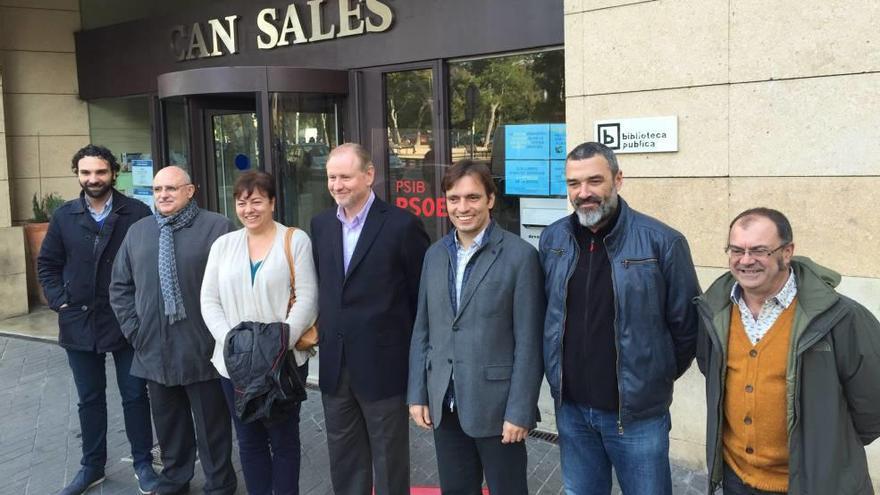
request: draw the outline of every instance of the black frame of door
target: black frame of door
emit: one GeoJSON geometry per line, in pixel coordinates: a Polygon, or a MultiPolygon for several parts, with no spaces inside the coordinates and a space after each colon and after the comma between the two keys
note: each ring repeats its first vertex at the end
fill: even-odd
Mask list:
{"type": "MultiPolygon", "coordinates": [[[[258,94],[246,95],[230,95],[203,97],[193,97],[186,99],[190,114],[193,118],[190,123],[191,133],[190,137],[191,163],[204,163],[204,170],[199,170],[200,179],[198,183],[202,185],[199,189],[198,199],[200,204],[213,211],[219,211],[219,199],[217,193],[217,185],[218,181],[215,162],[212,118],[216,115],[251,112],[255,113],[257,117],[259,136],[269,129],[264,128],[264,123],[257,100],[258,94]]],[[[258,152],[261,160],[256,164],[258,169],[265,170],[265,151],[262,138],[258,144],[258,152]]],[[[192,166],[194,173],[201,167],[192,166]]]]}
{"type": "MultiPolygon", "coordinates": [[[[197,185],[196,200],[205,207],[216,212],[219,203],[216,193],[216,173],[213,162],[213,152],[207,152],[213,140],[208,141],[209,118],[217,114],[253,110],[257,115],[260,138],[259,146],[260,160],[258,168],[274,174],[275,168],[271,132],[270,93],[278,92],[293,93],[314,93],[340,96],[347,99],[342,105],[350,121],[356,114],[351,109],[352,102],[347,98],[349,91],[349,71],[284,67],[214,67],[187,70],[163,74],[157,78],[158,94],[153,113],[154,136],[158,136],[158,142],[154,143],[159,158],[156,169],[162,168],[168,161],[168,148],[166,138],[165,119],[161,99],[173,97],[185,97],[189,131],[190,165],[193,182],[197,185]]],[[[352,129],[352,122],[336,122],[344,129],[352,129]]]]}
{"type": "MultiPolygon", "coordinates": [[[[354,124],[359,133],[353,138],[369,149],[376,169],[376,183],[384,186],[375,193],[385,201],[390,199],[390,183],[387,179],[388,163],[388,140],[385,130],[388,126],[385,104],[387,99],[385,75],[389,73],[428,69],[432,69],[432,132],[434,140],[435,163],[450,163],[451,158],[448,143],[448,67],[443,59],[436,59],[422,62],[387,65],[354,71],[353,86],[356,97],[355,107],[359,115],[354,124]],[[381,135],[371,132],[372,129],[382,129],[381,135]]],[[[438,238],[447,233],[449,229],[448,222],[441,222],[438,238]]],[[[439,185],[442,179],[441,167],[436,167],[435,183],[439,185]]]]}

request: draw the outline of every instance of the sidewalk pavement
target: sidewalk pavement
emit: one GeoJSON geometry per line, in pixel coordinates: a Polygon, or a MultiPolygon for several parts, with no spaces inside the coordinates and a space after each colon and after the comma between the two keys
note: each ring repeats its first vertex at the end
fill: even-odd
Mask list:
{"type": "MultiPolygon", "coordinates": [[[[0,456],[0,495],[51,495],[62,489],[78,471],[81,449],[76,391],[63,349],[53,343],[57,332],[53,312],[39,309],[25,317],[0,321],[0,456]]],[[[129,447],[125,434],[121,406],[111,357],[108,361],[108,459],[105,482],[91,490],[88,494],[138,494],[132,468],[129,447]]],[[[302,410],[300,427],[302,445],[301,494],[331,494],[323,414],[319,393],[312,388],[302,410]]],[[[558,445],[531,436],[527,441],[529,461],[529,494],[561,494],[562,490],[558,445]]],[[[411,481],[413,486],[438,486],[437,471],[432,434],[411,425],[410,437],[411,481]]],[[[674,494],[695,495],[705,493],[706,475],[673,465],[673,490],[674,494]]],[[[200,493],[204,480],[201,468],[197,465],[190,493],[200,493]]],[[[246,494],[236,448],[233,457],[239,480],[238,494],[246,494]]],[[[619,494],[617,486],[612,493],[619,494]]]]}

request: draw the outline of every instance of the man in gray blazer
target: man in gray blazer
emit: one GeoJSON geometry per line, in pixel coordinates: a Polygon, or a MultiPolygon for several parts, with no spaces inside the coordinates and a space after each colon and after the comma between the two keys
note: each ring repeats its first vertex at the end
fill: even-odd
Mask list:
{"type": "Polygon", "coordinates": [[[526,242],[498,226],[489,216],[497,193],[487,165],[464,159],[448,169],[443,179],[449,217],[455,229],[428,249],[423,266],[416,319],[411,342],[408,393],[411,417],[420,427],[433,428],[441,488],[444,494],[471,495],[480,491],[484,474],[491,494],[527,494],[525,437],[536,426],[538,397],[542,371],[541,340],[544,310],[543,277],[536,251],[526,242]]]}

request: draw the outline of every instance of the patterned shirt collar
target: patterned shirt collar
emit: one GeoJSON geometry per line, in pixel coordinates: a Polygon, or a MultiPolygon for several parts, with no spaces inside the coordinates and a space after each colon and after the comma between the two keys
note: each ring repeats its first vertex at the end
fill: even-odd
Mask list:
{"type": "MultiPolygon", "coordinates": [[[[780,291],[774,296],[768,299],[765,303],[772,303],[784,309],[789,307],[797,295],[797,286],[794,274],[792,269],[790,269],[788,279],[780,291]]],[[[743,300],[742,295],[743,289],[737,281],[733,286],[730,293],[731,301],[735,304],[740,304],[743,300]]]]}
{"type": "Polygon", "coordinates": [[[336,215],[339,221],[345,226],[351,228],[355,228],[362,225],[375,199],[375,193],[371,190],[367,201],[362,209],[353,217],[351,221],[348,221],[342,206],[338,206],[336,215]]]}

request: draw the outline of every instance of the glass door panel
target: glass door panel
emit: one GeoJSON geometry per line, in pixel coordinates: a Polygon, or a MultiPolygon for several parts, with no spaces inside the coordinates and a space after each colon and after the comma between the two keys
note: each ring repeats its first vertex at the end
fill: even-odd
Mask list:
{"type": "Polygon", "coordinates": [[[444,231],[446,213],[444,193],[439,189],[443,171],[435,159],[433,126],[434,106],[433,69],[419,69],[385,73],[385,100],[388,176],[391,202],[397,206],[410,211],[421,218],[432,240],[437,240],[444,231]]]}
{"type": "Polygon", "coordinates": [[[327,189],[326,172],[325,168],[330,150],[340,144],[342,138],[341,119],[342,97],[334,95],[297,93],[271,93],[270,98],[274,160],[277,172],[282,216],[281,223],[308,231],[311,218],[320,211],[334,205],[327,189]]]}
{"type": "Polygon", "coordinates": [[[217,211],[231,219],[237,226],[241,226],[236,215],[234,200],[232,194],[235,181],[241,173],[252,168],[260,168],[259,145],[259,133],[257,115],[252,111],[242,113],[210,113],[211,129],[213,137],[213,157],[214,161],[218,207],[217,211]]]}
{"type": "Polygon", "coordinates": [[[165,132],[165,147],[166,165],[174,165],[182,168],[192,174],[189,146],[189,124],[186,113],[186,103],[182,97],[163,99],[164,128],[165,132]]]}
{"type": "MultiPolygon", "coordinates": [[[[506,193],[505,126],[513,124],[561,124],[565,123],[564,52],[560,49],[546,51],[449,62],[449,104],[450,126],[449,152],[452,162],[466,158],[485,163],[489,166],[499,191],[492,214],[494,219],[506,230],[520,234],[520,195],[506,193]]],[[[560,176],[555,179],[561,182],[565,177],[560,176]]],[[[551,167],[548,156],[547,167],[551,167]]]]}

